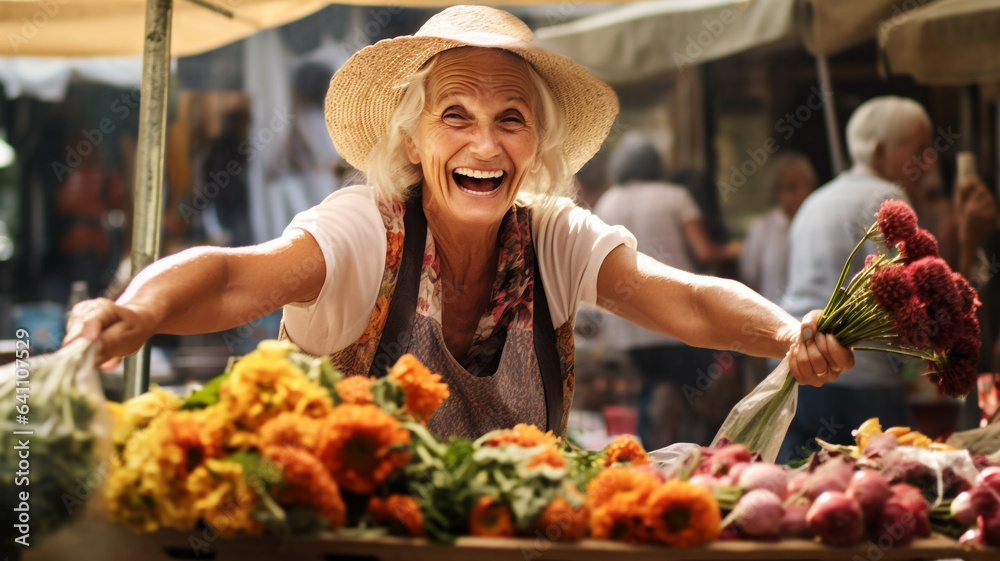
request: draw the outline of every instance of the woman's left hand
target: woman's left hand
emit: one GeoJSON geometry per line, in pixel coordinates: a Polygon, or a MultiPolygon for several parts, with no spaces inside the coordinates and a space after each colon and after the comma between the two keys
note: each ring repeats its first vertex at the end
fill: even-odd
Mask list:
{"type": "Polygon", "coordinates": [[[790,370],[795,379],[801,384],[819,387],[827,382],[837,379],[841,372],[853,368],[855,364],[854,354],[852,350],[843,346],[831,335],[818,332],[817,323],[821,310],[814,310],[803,317],[799,336],[792,341],[787,355],[790,370]]]}

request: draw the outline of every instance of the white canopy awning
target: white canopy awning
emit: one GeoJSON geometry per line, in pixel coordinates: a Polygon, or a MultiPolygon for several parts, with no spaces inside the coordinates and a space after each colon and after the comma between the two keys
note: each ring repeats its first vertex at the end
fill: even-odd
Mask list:
{"type": "Polygon", "coordinates": [[[789,36],[793,29],[793,0],[660,0],[625,5],[606,12],[567,23],[538,29],[535,36],[544,47],[569,57],[586,66],[597,75],[610,82],[636,81],[723,57],[789,36]]]}
{"type": "MultiPolygon", "coordinates": [[[[38,0],[20,1],[0,0],[0,56],[113,56],[142,54],[145,25],[146,0],[38,0]]],[[[172,56],[182,56],[200,53],[235,41],[258,31],[293,21],[319,10],[330,2],[314,0],[208,0],[200,4],[210,4],[232,15],[231,17],[189,0],[176,0],[173,5],[172,56]]]]}
{"type": "Polygon", "coordinates": [[[874,38],[886,30],[908,19],[914,11],[932,0],[798,0],[796,8],[796,19],[802,41],[810,52],[816,55],[830,55],[850,48],[874,38]]]}
{"type": "Polygon", "coordinates": [[[889,29],[880,39],[883,61],[891,73],[912,75],[916,81],[924,84],[959,86],[1000,79],[1000,3],[996,0],[939,0],[911,13],[907,18],[889,29]]]}

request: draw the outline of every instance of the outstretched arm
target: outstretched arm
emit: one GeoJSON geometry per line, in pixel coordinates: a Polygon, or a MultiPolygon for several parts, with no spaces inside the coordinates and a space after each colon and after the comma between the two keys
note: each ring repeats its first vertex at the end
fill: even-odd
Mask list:
{"type": "Polygon", "coordinates": [[[676,338],[693,346],[730,350],[752,355],[779,358],[788,355],[791,372],[801,384],[820,385],[837,377],[840,372],[854,366],[853,353],[839,344],[832,336],[816,333],[817,312],[812,312],[801,322],[739,282],[691,274],[662,264],[623,245],[612,251],[604,261],[598,277],[598,304],[624,318],[647,328],[676,338]]]}
{"type": "Polygon", "coordinates": [[[147,339],[158,333],[185,334],[206,333],[224,330],[255,320],[291,302],[309,301],[318,295],[325,279],[326,267],[322,252],[312,236],[300,230],[293,230],[290,234],[259,245],[241,248],[196,247],[162,259],[152,264],[137,275],[117,302],[102,298],[85,301],[75,305],[68,318],[65,344],[81,336],[100,340],[99,364],[136,352],[147,339]]]}

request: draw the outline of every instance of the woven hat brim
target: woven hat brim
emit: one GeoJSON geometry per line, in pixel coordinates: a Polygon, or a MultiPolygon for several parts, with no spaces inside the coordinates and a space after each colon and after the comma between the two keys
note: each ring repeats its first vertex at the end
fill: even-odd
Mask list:
{"type": "Polygon", "coordinates": [[[338,152],[354,167],[363,170],[373,148],[386,132],[392,115],[401,100],[407,80],[436,54],[449,49],[466,46],[502,48],[517,54],[529,62],[546,81],[563,113],[567,132],[563,151],[569,170],[574,173],[596,154],[607,136],[618,113],[618,97],[607,84],[567,57],[546,51],[503,35],[479,32],[467,32],[454,39],[419,36],[407,36],[384,40],[363,49],[350,58],[331,80],[325,106],[327,126],[338,152]]]}

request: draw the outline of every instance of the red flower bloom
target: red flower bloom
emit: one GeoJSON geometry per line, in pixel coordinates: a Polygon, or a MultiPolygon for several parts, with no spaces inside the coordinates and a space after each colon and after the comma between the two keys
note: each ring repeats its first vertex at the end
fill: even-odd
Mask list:
{"type": "Polygon", "coordinates": [[[870,287],[874,298],[879,307],[890,312],[900,307],[911,298],[914,292],[914,286],[904,266],[882,266],[871,274],[870,287]]]}
{"type": "Polygon", "coordinates": [[[946,354],[943,359],[935,364],[937,371],[930,374],[930,379],[937,385],[939,393],[954,397],[964,396],[970,393],[976,387],[977,371],[977,366],[980,350],[980,341],[978,336],[974,336],[970,333],[965,333],[946,354]]]}
{"type": "Polygon", "coordinates": [[[874,262],[877,257],[877,256],[873,254],[868,254],[870,255],[867,255],[865,260],[864,267],[867,268],[871,266],[874,262]]]}
{"type": "Polygon", "coordinates": [[[888,246],[895,247],[901,242],[909,240],[917,231],[917,216],[911,207],[899,200],[888,200],[883,202],[879,210],[876,214],[876,219],[878,223],[878,228],[885,238],[888,246]]]}
{"type": "Polygon", "coordinates": [[[909,238],[902,241],[899,248],[902,255],[910,261],[915,261],[927,257],[934,257],[938,256],[938,244],[936,238],[926,230],[919,229],[909,238]]]}
{"type": "Polygon", "coordinates": [[[961,305],[962,313],[967,316],[974,316],[977,309],[981,306],[981,302],[978,297],[978,293],[960,273],[952,272],[952,278],[955,283],[958,292],[961,296],[961,305]]]}
{"type": "Polygon", "coordinates": [[[925,348],[929,343],[929,338],[926,332],[929,322],[925,308],[915,296],[911,296],[908,300],[889,309],[895,323],[897,334],[901,343],[905,346],[915,348],[925,348]]]}
{"type": "Polygon", "coordinates": [[[957,288],[950,269],[943,259],[936,257],[926,257],[911,264],[908,268],[918,297],[925,306],[929,323],[928,336],[931,344],[938,349],[948,349],[960,333],[963,315],[960,304],[962,297],[957,288]]]}

